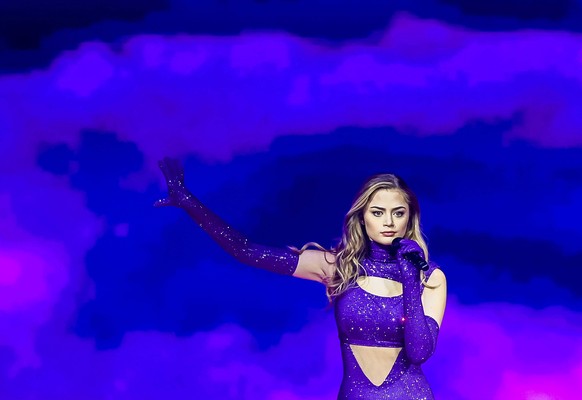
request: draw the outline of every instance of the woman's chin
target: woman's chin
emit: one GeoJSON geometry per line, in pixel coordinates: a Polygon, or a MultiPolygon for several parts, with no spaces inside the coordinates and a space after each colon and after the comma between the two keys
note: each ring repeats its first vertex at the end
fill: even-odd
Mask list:
{"type": "Polygon", "coordinates": [[[381,236],[383,237],[378,237],[373,239],[375,242],[381,245],[387,246],[392,244],[393,240],[397,237],[385,237],[381,236]]]}

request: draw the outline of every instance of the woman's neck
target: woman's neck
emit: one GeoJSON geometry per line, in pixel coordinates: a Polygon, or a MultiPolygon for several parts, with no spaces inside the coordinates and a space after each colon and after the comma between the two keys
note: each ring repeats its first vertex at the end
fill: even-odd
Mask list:
{"type": "Polygon", "coordinates": [[[395,261],[395,248],[390,245],[384,245],[377,243],[372,240],[369,240],[369,251],[368,256],[371,260],[383,262],[395,261]]]}

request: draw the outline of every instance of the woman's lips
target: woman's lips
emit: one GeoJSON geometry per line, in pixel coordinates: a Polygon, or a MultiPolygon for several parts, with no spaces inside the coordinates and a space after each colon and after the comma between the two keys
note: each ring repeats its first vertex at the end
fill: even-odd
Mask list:
{"type": "Polygon", "coordinates": [[[395,232],[382,232],[380,233],[384,236],[393,236],[397,233],[395,232]]]}

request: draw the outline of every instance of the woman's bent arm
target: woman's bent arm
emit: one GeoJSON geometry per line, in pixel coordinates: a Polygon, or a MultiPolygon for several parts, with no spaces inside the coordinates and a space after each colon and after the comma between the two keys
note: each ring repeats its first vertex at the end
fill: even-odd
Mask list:
{"type": "Polygon", "coordinates": [[[298,265],[293,275],[295,277],[317,281],[325,284],[333,275],[335,268],[335,256],[330,252],[319,250],[304,250],[299,257],[298,265]]]}

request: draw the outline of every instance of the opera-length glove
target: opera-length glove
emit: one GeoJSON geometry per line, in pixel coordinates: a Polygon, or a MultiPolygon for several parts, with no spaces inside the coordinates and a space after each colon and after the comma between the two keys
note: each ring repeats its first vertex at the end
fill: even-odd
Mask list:
{"type": "Polygon", "coordinates": [[[240,262],[251,266],[286,275],[292,275],[297,267],[299,255],[290,249],[269,247],[250,242],[244,235],[232,228],[219,217],[206,207],[194,196],[188,190],[184,184],[184,171],[180,160],[165,158],[159,162],[159,166],[166,180],[168,189],[168,197],[154,203],[155,207],[172,206],[184,209],[197,224],[216,242],[228,253],[240,262]]]}
{"type": "Polygon", "coordinates": [[[426,361],[433,353],[435,349],[439,331],[439,327],[436,321],[431,317],[425,315],[421,300],[421,282],[419,270],[409,261],[405,259],[403,255],[407,253],[419,253],[424,259],[424,252],[415,241],[408,239],[402,239],[396,254],[398,262],[400,266],[403,289],[404,327],[405,351],[407,356],[411,363],[416,364],[420,364],[426,361]]]}

